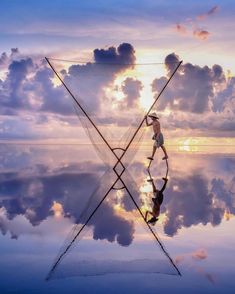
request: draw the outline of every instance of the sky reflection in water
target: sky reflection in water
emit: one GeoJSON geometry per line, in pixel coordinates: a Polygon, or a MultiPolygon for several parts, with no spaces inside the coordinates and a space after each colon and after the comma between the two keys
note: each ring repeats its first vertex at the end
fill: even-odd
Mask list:
{"type": "MultiPolygon", "coordinates": [[[[94,152],[91,145],[59,145],[7,145],[1,144],[0,202],[1,256],[3,266],[1,272],[1,287],[4,291],[25,290],[51,292],[64,289],[70,279],[72,289],[85,289],[91,280],[98,284],[100,293],[104,292],[104,282],[107,289],[116,285],[121,279],[122,285],[114,292],[133,290],[141,293],[148,289],[150,294],[156,290],[154,281],[158,281],[159,289],[180,291],[184,288],[193,289],[198,282],[202,284],[205,292],[219,292],[225,289],[232,292],[235,283],[229,279],[234,273],[234,257],[233,250],[235,243],[233,235],[235,203],[235,161],[234,150],[227,150],[225,155],[213,148],[188,152],[171,148],[169,182],[164,195],[160,219],[154,228],[183,273],[183,278],[149,274],[130,275],[129,280],[121,274],[98,277],[77,278],[54,281],[47,284],[43,280],[53,261],[74,223],[82,223],[81,213],[85,207],[84,195],[90,195],[98,184],[106,169],[94,152]],[[16,266],[23,269],[19,273],[16,266]],[[139,284],[142,276],[143,284],[139,284]]],[[[86,240],[94,239],[92,246],[83,241],[88,255],[92,252],[94,256],[101,256],[105,246],[107,256],[112,256],[113,252],[108,252],[109,244],[113,245],[117,259],[123,255],[123,249],[133,245],[132,253],[134,257],[141,256],[151,258],[156,249],[160,257],[160,249],[152,245],[153,241],[147,231],[139,223],[141,218],[135,214],[131,219],[126,216],[132,210],[125,194],[119,193],[118,197],[108,198],[100,212],[106,217],[93,219],[86,240]]],[[[146,159],[152,146],[140,150],[130,166],[129,173],[136,183],[140,192],[136,196],[143,212],[151,206],[151,185],[147,182],[146,159]]],[[[162,183],[161,177],[165,175],[165,165],[157,158],[152,165],[152,175],[159,187],[162,183]]],[[[112,181],[112,177],[101,180],[108,184],[112,181]]],[[[98,289],[92,288],[91,292],[98,289]]]]}

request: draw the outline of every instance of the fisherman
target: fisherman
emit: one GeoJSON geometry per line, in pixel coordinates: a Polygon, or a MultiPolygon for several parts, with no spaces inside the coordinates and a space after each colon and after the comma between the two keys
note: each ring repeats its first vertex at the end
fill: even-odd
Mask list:
{"type": "Polygon", "coordinates": [[[154,158],[154,156],[157,148],[161,147],[164,153],[164,158],[163,156],[162,160],[167,160],[168,158],[167,152],[165,147],[164,144],[164,139],[163,135],[161,131],[161,127],[160,125],[159,118],[155,112],[151,113],[153,114],[148,115],[152,120],[153,121],[149,123],[146,115],[145,118],[147,127],[152,125],[153,127],[154,134],[152,138],[155,141],[153,146],[152,155],[148,158],[151,162],[154,158]]]}
{"type": "Polygon", "coordinates": [[[156,187],[152,178],[151,178],[147,181],[151,182],[153,191],[154,198],[152,198],[153,204],[152,211],[146,211],[145,216],[145,221],[150,224],[155,225],[155,224],[158,220],[158,217],[160,213],[160,207],[163,201],[164,196],[163,193],[166,187],[168,180],[168,179],[163,177],[164,183],[162,188],[160,191],[156,189],[156,187]],[[148,220],[148,214],[152,214],[152,218],[148,220]]]}

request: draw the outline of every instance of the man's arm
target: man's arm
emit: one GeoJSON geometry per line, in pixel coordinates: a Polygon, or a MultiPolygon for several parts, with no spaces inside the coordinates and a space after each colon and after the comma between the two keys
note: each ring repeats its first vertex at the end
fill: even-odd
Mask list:
{"type": "Polygon", "coordinates": [[[156,139],[158,139],[158,135],[159,137],[161,130],[160,123],[161,122],[157,121],[155,123],[155,128],[156,132],[155,130],[156,139]]]}
{"type": "Polygon", "coordinates": [[[152,187],[154,194],[157,190],[153,180],[151,181],[152,185],[152,187]]]}
{"type": "Polygon", "coordinates": [[[154,123],[150,122],[149,124],[147,117],[148,117],[146,114],[145,119],[147,127],[148,126],[150,126],[154,123]]]}

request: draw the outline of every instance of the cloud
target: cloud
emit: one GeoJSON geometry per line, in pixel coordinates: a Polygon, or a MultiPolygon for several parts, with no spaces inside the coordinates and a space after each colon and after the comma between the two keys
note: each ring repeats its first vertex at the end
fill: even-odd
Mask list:
{"type": "Polygon", "coordinates": [[[4,52],[3,52],[0,57],[0,66],[3,66],[7,61],[7,54],[4,52]]]}
{"type": "Polygon", "coordinates": [[[210,35],[210,33],[206,30],[200,29],[196,29],[193,31],[193,35],[197,38],[204,41],[205,40],[207,40],[210,35]]]}
{"type": "MultiPolygon", "coordinates": [[[[212,109],[214,112],[218,112],[220,113],[224,111],[227,105],[228,110],[229,109],[231,109],[235,114],[235,108],[233,107],[235,103],[235,78],[233,77],[231,78],[229,78],[226,83],[226,87],[223,89],[222,89],[217,93],[212,101],[213,105],[212,104],[212,109]]],[[[225,80],[221,81],[224,82],[224,81],[225,80]]]]}
{"type": "Polygon", "coordinates": [[[204,20],[208,17],[212,15],[213,15],[218,12],[219,8],[219,6],[213,6],[210,10],[205,13],[202,14],[197,16],[196,19],[202,21],[200,20],[204,20]]]}
{"type": "Polygon", "coordinates": [[[34,90],[38,94],[41,99],[39,110],[43,112],[50,112],[59,114],[64,115],[74,115],[74,110],[68,98],[68,96],[63,87],[64,86],[60,86],[54,87],[52,82],[53,74],[51,70],[46,67],[44,67],[36,72],[34,79],[32,82],[35,86],[34,90]]]}
{"type": "Polygon", "coordinates": [[[180,255],[176,256],[174,260],[177,265],[183,262],[184,260],[184,256],[183,255],[180,255]]]}
{"type": "Polygon", "coordinates": [[[101,207],[101,209],[97,211],[97,214],[95,218],[91,223],[94,224],[94,240],[102,239],[106,239],[111,242],[117,241],[121,246],[127,246],[131,244],[134,237],[134,225],[133,221],[128,221],[114,213],[114,211],[112,207],[106,203],[101,207]]]}
{"type": "Polygon", "coordinates": [[[185,24],[179,24],[179,23],[175,25],[176,32],[182,35],[190,35],[200,40],[204,41],[208,39],[211,34],[207,29],[201,29],[198,24],[199,21],[202,21],[206,19],[210,16],[215,14],[219,9],[219,7],[218,6],[214,6],[207,12],[203,14],[196,16],[196,19],[192,18],[188,19],[183,23],[185,24]]]}
{"type": "MultiPolygon", "coordinates": [[[[64,97],[68,94],[61,85],[55,86],[52,81],[54,75],[44,62],[37,62],[28,57],[23,57],[17,48],[13,48],[9,59],[5,52],[1,56],[1,63],[6,63],[7,58],[9,62],[8,70],[6,79],[1,81],[0,95],[4,98],[1,100],[2,110],[2,114],[9,114],[9,110],[23,110],[49,112],[65,115],[70,115],[74,114],[74,110],[70,101],[64,97]]],[[[98,110],[101,102],[98,94],[102,95],[102,88],[112,82],[115,76],[135,62],[135,52],[133,46],[127,43],[123,43],[116,48],[111,46],[107,49],[94,49],[94,55],[95,63],[89,63],[82,65],[76,64],[72,64],[67,71],[61,69],[61,76],[75,95],[80,94],[83,100],[85,99],[89,110],[93,112],[98,110]],[[116,66],[101,65],[100,63],[117,63],[116,66]]],[[[51,61],[57,71],[56,63],[51,61]]]]}
{"type": "Polygon", "coordinates": [[[184,178],[180,178],[176,177],[166,192],[172,197],[168,203],[165,203],[166,215],[166,220],[164,226],[164,230],[166,234],[171,236],[175,235],[180,228],[184,227],[188,227],[202,223],[203,224],[211,223],[214,226],[218,225],[221,221],[223,217],[224,213],[224,208],[215,200],[216,198],[214,193],[209,190],[209,184],[206,178],[205,178],[199,173],[195,171],[193,175],[188,176],[184,178]],[[174,191],[173,186],[177,186],[179,191],[174,191]]]}
{"type": "MultiPolygon", "coordinates": [[[[59,135],[68,137],[70,132],[72,137],[74,133],[74,128],[78,123],[71,99],[62,85],[56,84],[53,72],[49,69],[44,61],[22,55],[18,49],[13,49],[9,55],[3,54],[3,59],[5,64],[6,74],[1,76],[0,85],[0,113],[3,117],[0,130],[1,137],[22,138],[23,134],[29,138],[53,136],[59,135]],[[62,124],[67,124],[66,128],[62,131],[62,124]],[[55,131],[60,128],[60,132],[55,131]]],[[[135,62],[135,48],[130,44],[124,43],[116,47],[94,50],[95,63],[76,64],[72,62],[68,68],[63,62],[51,61],[75,95],[95,121],[99,125],[123,127],[136,124],[136,122],[143,113],[140,103],[140,96],[145,85],[136,77],[125,76],[126,69],[133,69],[131,63],[135,62]],[[120,84],[116,84],[116,78],[124,77],[120,84]]],[[[177,126],[185,130],[189,128],[202,132],[227,132],[226,135],[234,129],[235,81],[234,77],[226,78],[224,70],[220,65],[216,64],[212,66],[199,66],[191,63],[181,64],[181,66],[159,100],[157,107],[160,112],[169,109],[172,113],[167,120],[170,130],[177,126]],[[203,117],[195,116],[203,113],[203,117]]],[[[179,57],[175,52],[165,57],[165,64],[169,74],[176,68],[174,62],[179,62],[179,57]]],[[[167,75],[163,76],[152,81],[152,90],[156,96],[167,81],[167,75]]]]}
{"type": "Polygon", "coordinates": [[[112,109],[112,96],[111,99],[105,94],[105,88],[111,86],[116,76],[127,69],[132,67],[132,65],[135,61],[135,51],[132,45],[124,42],[117,47],[110,47],[107,49],[97,49],[93,50],[95,63],[88,63],[83,65],[77,64],[71,65],[63,78],[66,84],[78,100],[81,105],[84,106],[89,115],[100,113],[100,116],[106,116],[108,112],[102,113],[108,104],[109,112],[110,113],[112,109]]]}
{"type": "Polygon", "coordinates": [[[207,252],[206,250],[202,248],[203,249],[199,249],[193,252],[192,254],[192,258],[196,260],[203,260],[207,258],[208,256],[207,252]]]}
{"type": "MultiPolygon", "coordinates": [[[[235,214],[234,196],[235,196],[229,188],[228,190],[227,184],[222,179],[218,178],[214,178],[211,182],[211,186],[212,184],[211,190],[217,198],[223,201],[224,205],[231,213],[235,214]]],[[[233,186],[235,183],[235,178],[233,178],[229,185],[229,186],[233,186]]]]}
{"type": "MultiPolygon", "coordinates": [[[[125,100],[126,106],[124,107],[138,107],[138,100],[140,97],[140,92],[143,87],[141,81],[136,80],[132,78],[127,78],[124,82],[122,86],[122,90],[125,96],[125,100]]],[[[122,102],[122,106],[123,108],[123,104],[122,102]]]]}
{"type": "Polygon", "coordinates": [[[183,25],[178,23],[178,24],[175,25],[175,27],[176,31],[180,34],[185,35],[187,34],[187,30],[186,26],[183,25]]]}
{"type": "Polygon", "coordinates": [[[210,15],[211,15],[218,11],[219,9],[219,7],[217,6],[212,7],[210,10],[209,10],[207,14],[210,15]]]}
{"type": "MultiPolygon", "coordinates": [[[[158,107],[160,110],[164,110],[168,105],[173,110],[179,110],[187,112],[199,113],[203,113],[209,110],[209,101],[214,95],[213,89],[214,83],[216,83],[218,78],[217,75],[217,68],[214,67],[210,68],[207,66],[201,67],[190,63],[182,64],[179,70],[175,75],[171,83],[167,88],[163,94],[162,98],[159,102],[158,107]]],[[[174,52],[166,57],[165,63],[170,73],[173,71],[179,61],[179,58],[174,52]]],[[[153,81],[152,86],[153,91],[156,92],[156,97],[167,80],[167,77],[162,77],[153,81]]],[[[221,71],[220,76],[225,75],[221,71]]]]}
{"type": "Polygon", "coordinates": [[[20,116],[20,112],[24,111],[33,112],[40,110],[41,111],[53,111],[57,113],[72,113],[73,110],[64,96],[64,91],[61,86],[59,87],[54,87],[51,80],[53,76],[50,70],[46,68],[45,63],[41,62],[38,63],[31,58],[22,56],[17,48],[12,49],[10,57],[8,57],[8,68],[6,77],[2,82],[0,89],[0,94],[2,98],[1,103],[1,115],[7,115],[11,114],[20,116]],[[68,112],[69,106],[70,106],[70,110],[68,112]]]}
{"type": "Polygon", "coordinates": [[[3,106],[6,106],[14,108],[18,108],[22,107],[29,108],[30,106],[27,97],[24,97],[24,83],[27,78],[27,75],[32,71],[33,63],[32,59],[30,58],[26,58],[28,59],[23,59],[19,61],[12,61],[8,68],[8,73],[7,78],[5,83],[8,87],[9,92],[8,94],[9,96],[4,98],[3,101],[3,106]],[[10,95],[11,99],[7,99],[10,95]]]}
{"type": "MultiPolygon", "coordinates": [[[[174,77],[163,93],[158,102],[157,110],[162,111],[169,109],[171,112],[166,121],[168,128],[174,129],[176,128],[185,129],[189,129],[199,132],[209,134],[213,136],[214,131],[217,131],[217,135],[224,132],[224,136],[228,136],[234,126],[235,119],[234,118],[233,106],[235,103],[235,99],[233,94],[234,90],[234,78],[226,79],[224,71],[220,65],[216,64],[211,67],[205,66],[201,67],[190,63],[186,63],[181,65],[174,77]]],[[[173,72],[180,59],[174,52],[166,57],[165,62],[169,74],[173,72]]],[[[152,84],[152,90],[156,93],[155,98],[166,82],[167,78],[163,76],[154,80],[152,84]]]]}
{"type": "Polygon", "coordinates": [[[204,270],[201,266],[199,268],[198,263],[198,261],[201,261],[207,259],[208,257],[207,251],[205,249],[201,248],[202,249],[197,249],[196,251],[179,255],[175,257],[175,263],[178,264],[185,263],[183,264],[189,266],[191,271],[193,270],[201,275],[206,279],[212,284],[215,284],[216,280],[214,275],[204,270]],[[196,264],[194,263],[197,262],[196,264]]]}
{"type": "Polygon", "coordinates": [[[94,54],[95,62],[98,63],[121,63],[122,66],[125,67],[125,64],[133,64],[136,60],[135,56],[135,52],[134,48],[131,44],[127,43],[123,43],[119,45],[117,49],[114,47],[110,47],[107,49],[96,49],[94,50],[94,54]]]}
{"type": "MultiPolygon", "coordinates": [[[[38,165],[28,174],[26,170],[18,173],[2,173],[0,176],[0,208],[4,209],[7,220],[11,220],[20,215],[25,216],[33,226],[37,226],[43,221],[53,214],[53,209],[55,201],[62,206],[65,217],[69,218],[76,223],[83,224],[104,195],[102,189],[99,193],[95,193],[91,198],[92,193],[100,183],[95,170],[102,170],[103,166],[92,165],[91,169],[94,173],[79,172],[80,166],[67,166],[66,169],[62,168],[57,169],[52,172],[46,165],[38,165]]],[[[109,198],[109,201],[104,202],[100,209],[88,224],[93,227],[93,235],[94,239],[106,239],[111,242],[117,241],[120,245],[125,246],[130,245],[133,239],[134,229],[134,223],[125,219],[120,215],[116,215],[109,198]]],[[[9,228],[9,222],[1,218],[0,225],[3,235],[9,230],[14,231],[11,225],[9,228]]]]}
{"type": "MultiPolygon", "coordinates": [[[[232,193],[231,188],[235,182],[234,178],[229,182],[225,183],[223,179],[219,178],[213,178],[210,180],[204,177],[198,172],[194,171],[194,173],[185,177],[183,175],[179,175],[172,180],[169,187],[166,191],[169,200],[163,202],[163,207],[166,214],[166,219],[164,225],[164,229],[165,233],[171,236],[175,235],[180,228],[185,227],[189,227],[193,225],[201,224],[205,225],[209,223],[215,226],[221,223],[225,212],[229,211],[233,214],[235,213],[234,198],[235,193],[232,193]],[[178,188],[174,191],[174,186],[178,188]]],[[[204,250],[198,250],[194,252],[193,257],[200,259],[206,258],[206,251],[204,250]]]]}
{"type": "Polygon", "coordinates": [[[201,248],[192,252],[179,255],[175,257],[175,260],[176,264],[179,264],[184,262],[190,258],[191,259],[199,261],[204,260],[208,258],[208,254],[206,250],[207,249],[201,248]]]}

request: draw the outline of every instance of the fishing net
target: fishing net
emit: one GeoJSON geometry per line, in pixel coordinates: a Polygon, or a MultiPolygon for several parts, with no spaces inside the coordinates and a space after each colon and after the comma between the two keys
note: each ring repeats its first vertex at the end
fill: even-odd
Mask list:
{"type": "Polygon", "coordinates": [[[136,168],[134,159],[145,137],[146,129],[144,116],[155,110],[157,101],[181,63],[172,63],[167,67],[163,64],[145,64],[98,62],[87,62],[69,61],[46,58],[49,64],[65,88],[73,102],[74,110],[97,154],[106,167],[106,171],[99,181],[96,187],[90,195],[84,195],[84,205],[80,214],[76,219],[76,223],[62,247],[49,272],[47,279],[79,275],[83,276],[90,275],[98,275],[112,273],[160,273],[181,274],[164,247],[157,233],[144,219],[144,202],[141,196],[141,186],[144,178],[148,176],[143,166],[142,179],[135,177],[136,168]],[[156,93],[152,86],[153,80],[163,75],[169,78],[156,93]]]}

